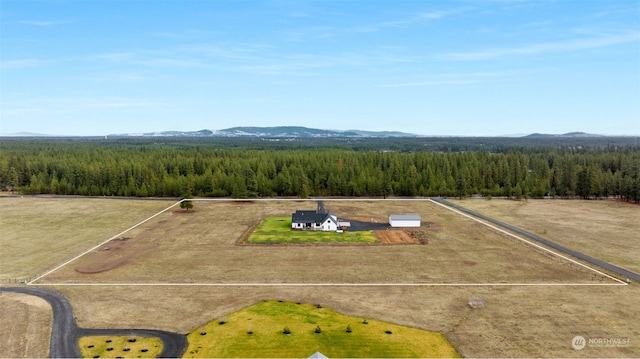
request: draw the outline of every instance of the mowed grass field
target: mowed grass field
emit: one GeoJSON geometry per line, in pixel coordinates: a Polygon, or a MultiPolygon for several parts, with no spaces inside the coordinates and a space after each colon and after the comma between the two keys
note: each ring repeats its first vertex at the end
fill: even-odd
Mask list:
{"type": "MultiPolygon", "coordinates": [[[[321,304],[353,317],[373,319],[443,333],[462,356],[483,357],[639,357],[640,350],[640,309],[636,303],[640,293],[639,286],[450,286],[446,283],[478,283],[484,281],[499,284],[515,282],[534,283],[593,283],[590,273],[536,251],[508,237],[494,233],[483,226],[429,202],[388,200],[375,202],[325,201],[326,208],[341,215],[384,217],[391,213],[419,213],[428,225],[429,245],[399,246],[368,245],[347,247],[290,245],[285,247],[239,246],[236,242],[260,216],[288,216],[296,209],[314,208],[316,203],[287,201],[265,202],[196,202],[193,213],[168,212],[127,235],[132,244],[124,249],[145,248],[144,255],[112,270],[93,274],[79,274],[74,268],[91,262],[87,256],[44,278],[40,283],[66,283],[47,287],[66,295],[74,306],[79,326],[99,328],[149,328],[188,333],[216,318],[221,318],[266,299],[321,304]],[[630,344],[623,347],[589,347],[577,352],[571,346],[571,339],[577,335],[592,338],[630,338],[630,344]],[[346,283],[441,283],[445,286],[354,286],[346,283]],[[486,304],[485,308],[471,309],[467,303],[469,298],[482,298],[486,304]],[[127,283],[132,285],[99,286],[68,286],[72,283],[127,283]],[[289,283],[338,283],[334,286],[279,285],[289,283]],[[225,287],[188,285],[201,282],[229,284],[225,287]],[[172,283],[184,285],[134,286],[135,283],[172,283]],[[253,286],[250,282],[274,284],[269,286],[253,286]]],[[[577,209],[564,219],[568,222],[588,220],[598,216],[628,216],[626,210],[604,205],[601,210],[595,208],[587,215],[577,209]]],[[[48,266],[56,260],[41,256],[42,264],[23,254],[12,262],[13,267],[48,266]]],[[[35,252],[45,251],[40,240],[46,229],[25,239],[35,252]]],[[[612,241],[618,235],[617,226],[602,222],[612,241]]],[[[82,232],[81,228],[67,227],[61,220],[56,231],[82,232]]],[[[579,206],[584,201],[557,201],[567,206],[579,206]]],[[[588,229],[575,227],[576,235],[588,235],[588,229]]],[[[553,215],[554,206],[540,208],[543,213],[553,215]]],[[[105,227],[107,238],[119,231],[105,227]]],[[[5,201],[4,211],[18,202],[5,201]]],[[[614,259],[627,254],[622,250],[613,254],[614,259]]],[[[132,201],[128,206],[145,205],[143,201],[132,201]]],[[[56,200],[63,211],[66,200],[56,200]]],[[[88,206],[100,204],[94,200],[86,200],[88,206]]],[[[3,265],[3,271],[21,272],[3,265]]],[[[2,256],[14,256],[3,249],[2,256]]],[[[103,259],[97,250],[95,260],[103,259]]],[[[597,240],[594,246],[607,244],[597,240]]]]}
{"type": "Polygon", "coordinates": [[[169,206],[173,202],[152,200],[146,201],[137,201],[117,199],[97,199],[73,198],[53,199],[27,197],[23,198],[7,197],[0,197],[0,228],[2,232],[0,239],[0,285],[34,277],[62,262],[69,259],[157,212],[169,206]]]}
{"type": "Polygon", "coordinates": [[[247,241],[249,243],[260,243],[264,244],[273,243],[375,243],[377,239],[373,231],[356,231],[339,233],[334,231],[313,231],[291,230],[291,217],[283,216],[269,217],[264,219],[251,235],[247,241]]]}
{"type": "Polygon", "coordinates": [[[43,358],[49,356],[49,341],[53,316],[50,305],[44,300],[40,298],[20,293],[3,292],[0,296],[0,358],[43,358]]]}
{"type": "Polygon", "coordinates": [[[217,358],[252,358],[256,357],[279,358],[305,358],[318,351],[331,358],[369,357],[374,358],[405,358],[458,357],[458,353],[441,334],[402,326],[371,319],[350,317],[321,306],[272,300],[260,302],[252,306],[230,314],[221,319],[212,321],[190,333],[187,337],[189,345],[184,357],[217,358]]]}

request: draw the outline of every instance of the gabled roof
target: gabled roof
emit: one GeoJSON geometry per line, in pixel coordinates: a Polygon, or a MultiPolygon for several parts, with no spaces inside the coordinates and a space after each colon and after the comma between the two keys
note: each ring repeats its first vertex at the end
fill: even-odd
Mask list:
{"type": "Polygon", "coordinates": [[[405,220],[416,220],[420,221],[421,220],[421,216],[417,214],[393,214],[389,216],[390,220],[400,221],[405,220]]]}
{"type": "Polygon", "coordinates": [[[335,223],[334,216],[330,212],[324,213],[319,213],[314,210],[299,210],[292,214],[292,223],[324,223],[328,218],[335,223]]]}
{"type": "Polygon", "coordinates": [[[328,357],[323,354],[319,352],[316,352],[307,358],[312,359],[328,359],[328,357]]]}

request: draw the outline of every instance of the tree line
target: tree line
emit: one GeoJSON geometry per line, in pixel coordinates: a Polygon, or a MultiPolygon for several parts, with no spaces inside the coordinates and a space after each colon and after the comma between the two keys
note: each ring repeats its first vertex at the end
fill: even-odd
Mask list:
{"type": "Polygon", "coordinates": [[[119,141],[12,140],[0,142],[0,187],[27,194],[158,197],[225,197],[242,198],[288,196],[305,198],[311,196],[451,196],[462,197],[474,195],[515,197],[616,198],[640,204],[640,146],[575,147],[509,147],[496,152],[482,149],[448,152],[424,150],[405,151],[385,149],[384,140],[365,149],[328,146],[274,147],[253,139],[250,146],[236,145],[222,146],[215,141],[157,143],[153,140],[119,141]]]}

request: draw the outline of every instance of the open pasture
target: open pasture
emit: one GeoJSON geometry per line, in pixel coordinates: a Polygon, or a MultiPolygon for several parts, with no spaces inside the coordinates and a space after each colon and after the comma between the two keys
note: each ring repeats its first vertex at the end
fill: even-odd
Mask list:
{"type": "MultiPolygon", "coordinates": [[[[168,212],[123,236],[121,243],[138,238],[138,247],[157,242],[157,247],[132,261],[114,269],[92,274],[79,273],[75,269],[90,262],[84,257],[35,282],[64,294],[73,304],[79,326],[95,328],[146,328],[188,333],[216,318],[221,318],[266,299],[321,304],[353,317],[369,318],[443,333],[461,355],[475,357],[640,357],[640,311],[636,298],[640,297],[640,286],[566,286],[567,283],[593,285],[591,274],[488,229],[428,201],[382,201],[325,201],[326,208],[338,213],[355,212],[374,218],[384,218],[390,213],[420,213],[428,226],[424,228],[429,240],[427,245],[395,246],[384,245],[324,246],[294,245],[278,248],[259,246],[239,246],[236,242],[259,216],[289,216],[293,210],[314,208],[315,203],[287,201],[265,202],[196,202],[193,213],[168,212]],[[617,347],[589,347],[577,352],[570,344],[575,335],[591,338],[630,338],[629,345],[617,347]],[[548,280],[557,285],[513,286],[501,285],[515,282],[536,283],[548,280]],[[392,284],[415,279],[436,286],[409,286],[392,284]],[[487,305],[474,310],[468,304],[468,298],[481,298],[487,305]],[[390,284],[365,286],[349,285],[347,281],[390,284]],[[228,286],[197,285],[204,280],[210,283],[220,281],[228,286]],[[486,280],[497,285],[478,286],[472,284],[486,280]],[[450,285],[465,279],[472,285],[450,285]],[[179,240],[185,244],[173,254],[179,240]],[[320,287],[310,284],[326,279],[320,287]],[[346,283],[331,286],[329,280],[346,283]],[[297,285],[286,285],[285,281],[297,281],[297,285]],[[261,285],[241,284],[261,281],[261,285]],[[338,255],[334,248],[347,253],[338,255]]],[[[602,209],[614,217],[628,217],[628,211],[615,206],[602,209]]],[[[12,264],[43,266],[26,255],[28,251],[12,264]]],[[[618,228],[614,223],[601,222],[602,229],[616,237],[618,228]]],[[[82,228],[69,227],[62,221],[57,224],[59,232],[82,232],[82,228]]],[[[627,255],[625,248],[614,247],[612,263],[627,255]]],[[[589,237],[589,226],[573,228],[576,236],[589,237]]],[[[558,201],[560,205],[579,209],[583,201],[558,201]]],[[[25,237],[36,253],[40,237],[25,237]]],[[[550,216],[554,216],[554,205],[539,209],[550,216]]],[[[107,238],[118,232],[107,226],[102,228],[107,238]]],[[[564,221],[571,226],[574,211],[568,210],[564,221]]],[[[129,206],[146,205],[147,201],[131,201],[129,206]]],[[[60,263],[42,256],[48,266],[60,263]]],[[[14,270],[3,263],[3,273],[14,270]]],[[[65,199],[55,201],[64,210],[65,199]]],[[[14,253],[3,251],[3,258],[11,257],[14,253]]],[[[526,217],[521,217],[522,227],[527,228],[526,217]]],[[[94,200],[86,200],[89,206],[99,204],[94,200]]],[[[87,239],[85,244],[94,244],[93,239],[87,239]]],[[[123,228],[135,223],[131,219],[123,228]]],[[[76,252],[65,255],[73,258],[76,252]]]]}
{"type": "Polygon", "coordinates": [[[173,202],[155,200],[141,201],[116,199],[59,198],[9,197],[0,197],[0,226],[2,233],[0,237],[0,283],[7,283],[34,277],[62,262],[73,257],[169,206],[173,202]]]}
{"type": "Polygon", "coordinates": [[[318,283],[349,284],[476,283],[592,283],[593,273],[556,257],[538,251],[511,238],[502,236],[482,225],[458,215],[429,201],[351,201],[347,200],[325,201],[326,208],[341,216],[355,215],[376,218],[385,218],[391,213],[419,213],[428,224],[423,230],[429,244],[412,246],[374,245],[314,245],[264,246],[242,245],[238,243],[260,218],[275,216],[283,217],[301,207],[314,207],[316,202],[276,201],[198,201],[193,211],[168,211],[41,279],[37,283],[107,283],[244,284],[318,283]]]}
{"type": "Polygon", "coordinates": [[[640,206],[628,203],[609,200],[533,200],[521,201],[496,199],[490,200],[466,199],[468,200],[452,200],[454,203],[523,229],[564,246],[635,272],[640,274],[640,214],[640,206]]]}

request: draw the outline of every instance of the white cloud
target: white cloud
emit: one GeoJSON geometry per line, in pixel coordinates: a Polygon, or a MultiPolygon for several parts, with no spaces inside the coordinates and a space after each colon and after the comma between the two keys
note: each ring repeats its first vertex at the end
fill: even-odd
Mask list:
{"type": "Polygon", "coordinates": [[[8,60],[0,61],[0,70],[10,70],[34,67],[40,65],[42,62],[36,59],[21,59],[19,60],[8,60]]]}
{"type": "Polygon", "coordinates": [[[418,24],[440,19],[468,11],[472,9],[472,7],[464,7],[447,10],[442,10],[418,13],[414,15],[405,18],[381,22],[367,25],[358,26],[352,29],[357,32],[375,32],[380,31],[386,28],[403,28],[414,24],[418,24]]]}
{"type": "Polygon", "coordinates": [[[19,22],[19,23],[27,25],[43,27],[53,26],[67,24],[72,23],[72,21],[66,20],[23,20],[19,22]]]}
{"type": "Polygon", "coordinates": [[[444,60],[464,61],[487,60],[508,56],[530,55],[534,55],[551,52],[561,52],[585,50],[611,46],[627,43],[640,41],[640,32],[630,32],[625,34],[604,36],[593,38],[576,39],[565,41],[552,42],[533,44],[507,48],[494,48],[477,51],[451,53],[443,54],[436,56],[437,59],[444,60]]]}

